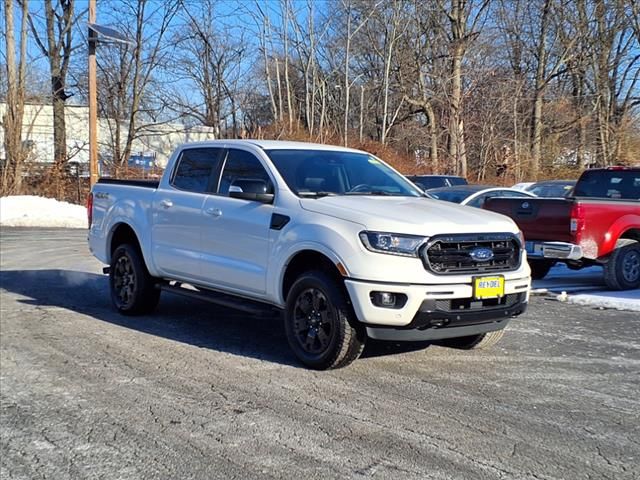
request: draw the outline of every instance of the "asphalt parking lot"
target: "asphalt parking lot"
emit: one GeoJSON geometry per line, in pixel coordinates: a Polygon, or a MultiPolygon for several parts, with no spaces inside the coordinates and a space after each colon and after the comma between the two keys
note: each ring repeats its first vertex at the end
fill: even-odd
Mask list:
{"type": "Polygon", "coordinates": [[[299,367],[289,349],[277,317],[256,318],[204,303],[165,294],[155,315],[130,319],[117,315],[110,307],[105,276],[87,250],[84,230],[3,229],[0,233],[0,315],[1,479],[147,479],[277,478],[592,479],[640,478],[640,314],[570,305],[541,297],[533,298],[528,313],[511,323],[501,344],[488,351],[465,352],[434,345],[369,343],[362,358],[346,369],[317,373],[299,367]]]}

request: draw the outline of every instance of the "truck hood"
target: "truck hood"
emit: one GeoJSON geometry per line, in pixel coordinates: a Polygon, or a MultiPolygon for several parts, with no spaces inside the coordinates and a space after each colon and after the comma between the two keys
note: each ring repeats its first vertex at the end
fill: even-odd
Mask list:
{"type": "Polygon", "coordinates": [[[518,233],[518,228],[511,219],[503,215],[472,207],[462,206],[453,203],[420,197],[364,196],[342,196],[338,195],[312,199],[300,199],[301,207],[308,211],[331,216],[363,225],[368,230],[429,236],[452,233],[488,233],[505,232],[518,233]]]}

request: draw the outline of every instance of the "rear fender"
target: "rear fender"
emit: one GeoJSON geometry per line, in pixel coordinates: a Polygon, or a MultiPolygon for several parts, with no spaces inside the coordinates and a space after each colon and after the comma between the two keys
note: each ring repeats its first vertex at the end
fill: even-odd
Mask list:
{"type": "Polygon", "coordinates": [[[148,210],[151,205],[143,205],[139,202],[128,199],[122,199],[112,205],[107,214],[107,224],[111,226],[106,237],[107,264],[111,261],[110,255],[112,250],[110,248],[113,235],[119,225],[125,224],[131,228],[136,236],[146,265],[151,275],[157,276],[157,271],[153,262],[151,254],[150,236],[151,228],[148,210]]]}
{"type": "Polygon", "coordinates": [[[634,229],[640,229],[640,215],[628,214],[617,219],[610,227],[605,234],[604,238],[598,250],[598,257],[602,257],[608,255],[615,249],[619,239],[626,233],[634,229]]]}

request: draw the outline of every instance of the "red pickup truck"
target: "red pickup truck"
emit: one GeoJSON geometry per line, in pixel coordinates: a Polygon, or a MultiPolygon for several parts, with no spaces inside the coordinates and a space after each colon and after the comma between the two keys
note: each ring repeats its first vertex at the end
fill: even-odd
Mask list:
{"type": "Polygon", "coordinates": [[[557,199],[539,198],[528,199],[506,198],[489,198],[483,208],[507,215],[516,222],[524,234],[528,259],[534,279],[542,279],[556,262],[565,262],[569,268],[578,269],[593,265],[603,265],[605,280],[610,289],[623,290],[640,288],[640,167],[610,167],[588,170],[582,173],[570,197],[557,199]]]}

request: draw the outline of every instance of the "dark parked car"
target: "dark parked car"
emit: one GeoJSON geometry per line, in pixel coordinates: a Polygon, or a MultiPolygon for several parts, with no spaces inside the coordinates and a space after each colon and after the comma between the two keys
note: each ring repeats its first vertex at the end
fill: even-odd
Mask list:
{"type": "Polygon", "coordinates": [[[538,182],[526,188],[526,191],[534,194],[539,197],[552,198],[563,198],[571,194],[576,183],[576,180],[552,180],[548,181],[544,181],[538,182]]]}
{"type": "Polygon", "coordinates": [[[460,186],[447,187],[431,189],[425,192],[427,196],[440,200],[476,207],[482,207],[485,201],[489,198],[505,197],[532,198],[536,197],[532,193],[513,189],[514,188],[489,186],[483,185],[464,185],[460,186]]]}
{"type": "Polygon", "coordinates": [[[423,190],[427,190],[432,188],[449,187],[459,185],[467,185],[468,183],[466,179],[458,176],[440,175],[414,175],[406,177],[423,190]]]}

